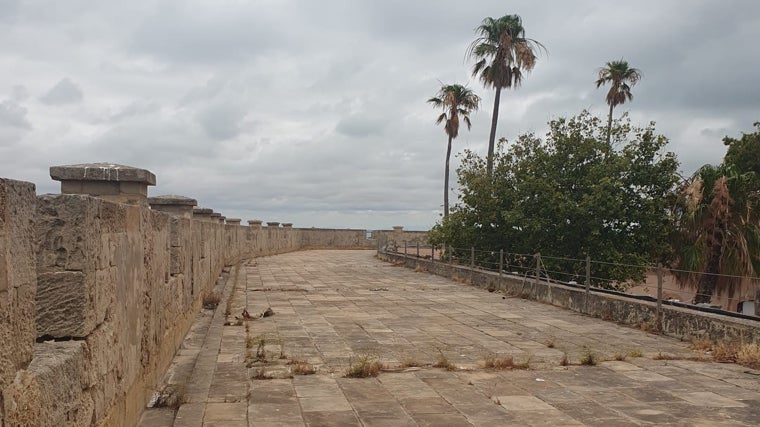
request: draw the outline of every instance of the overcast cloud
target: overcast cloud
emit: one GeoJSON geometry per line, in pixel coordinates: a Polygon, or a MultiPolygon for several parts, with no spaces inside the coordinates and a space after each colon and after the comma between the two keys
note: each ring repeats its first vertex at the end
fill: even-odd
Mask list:
{"type": "Polygon", "coordinates": [[[595,71],[608,61],[623,58],[643,72],[643,79],[634,89],[634,101],[616,109],[616,116],[627,111],[637,125],[656,120],[658,131],[668,137],[686,175],[705,163],[719,163],[725,151],[721,137],[752,130],[752,123],[760,119],[760,45],[760,3],[755,0],[700,1],[664,0],[629,2],[589,1],[456,1],[262,0],[258,1],[134,0],[127,2],[84,0],[50,1],[0,0],[0,169],[0,176],[35,182],[39,193],[58,192],[60,184],[49,179],[48,168],[53,165],[105,161],[145,168],[157,174],[157,186],[149,189],[151,195],[180,194],[197,198],[200,204],[231,217],[295,223],[295,227],[388,228],[394,224],[422,230],[433,225],[441,213],[445,133],[434,121],[439,113],[424,102],[444,83],[466,83],[483,98],[482,110],[474,115],[472,132],[462,131],[454,143],[455,154],[468,148],[485,154],[494,94],[471,77],[463,53],[475,36],[473,29],[488,15],[521,14],[527,34],[548,48],[520,89],[503,93],[498,134],[511,140],[523,132],[546,133],[546,121],[588,109],[602,117],[606,112],[605,91],[594,87],[595,71]]]}

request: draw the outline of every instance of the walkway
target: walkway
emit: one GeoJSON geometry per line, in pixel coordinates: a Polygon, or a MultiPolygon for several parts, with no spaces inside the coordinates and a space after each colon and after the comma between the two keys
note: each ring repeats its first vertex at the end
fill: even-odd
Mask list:
{"type": "Polygon", "coordinates": [[[209,309],[188,337],[168,377],[170,382],[188,383],[176,387],[183,403],[178,411],[150,409],[143,418],[142,426],[250,427],[285,426],[439,426],[710,425],[760,425],[760,373],[734,364],[720,364],[688,360],[700,356],[685,343],[535,302],[513,298],[376,260],[372,251],[309,251],[256,259],[243,268],[233,269],[226,290],[231,296],[228,316],[224,299],[213,315],[209,309]],[[369,367],[375,359],[386,368],[375,378],[345,378],[348,367],[369,367]],[[244,308],[255,317],[271,307],[273,316],[238,321],[244,308]],[[484,369],[485,360],[515,369],[484,369]],[[314,367],[316,374],[291,376],[291,372],[314,367]]]}

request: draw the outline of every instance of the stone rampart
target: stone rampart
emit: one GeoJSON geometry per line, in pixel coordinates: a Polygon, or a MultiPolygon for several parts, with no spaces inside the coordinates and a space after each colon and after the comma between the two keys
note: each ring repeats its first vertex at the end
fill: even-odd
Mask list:
{"type": "Polygon", "coordinates": [[[204,296],[211,293],[223,268],[245,259],[308,248],[374,248],[377,244],[367,239],[365,230],[306,229],[275,226],[262,227],[256,220],[245,226],[209,220],[202,209],[193,210],[195,200],[174,196],[149,201],[162,206],[149,209],[145,186],[156,184],[151,173],[119,165],[99,164],[52,168],[51,175],[65,178],[64,194],[36,196],[34,184],[0,178],[0,340],[0,426],[32,425],[37,426],[134,426],[201,307],[204,296]],[[91,188],[101,195],[75,194],[91,188]],[[87,182],[87,176],[98,181],[94,184],[87,182]],[[123,187],[129,191],[125,196],[119,193],[123,187]],[[170,206],[173,201],[180,205],[176,209],[170,206]]]}
{"type": "Polygon", "coordinates": [[[619,323],[650,328],[682,340],[703,339],[735,341],[746,343],[760,343],[760,329],[757,321],[731,317],[714,313],[699,312],[675,306],[663,305],[658,319],[657,306],[655,302],[640,300],[623,296],[594,291],[586,292],[582,289],[528,277],[521,277],[509,274],[500,275],[496,272],[445,263],[441,261],[414,257],[396,253],[381,253],[378,257],[388,261],[401,262],[408,268],[422,269],[434,274],[468,282],[475,286],[503,290],[506,294],[550,304],[619,323]]]}

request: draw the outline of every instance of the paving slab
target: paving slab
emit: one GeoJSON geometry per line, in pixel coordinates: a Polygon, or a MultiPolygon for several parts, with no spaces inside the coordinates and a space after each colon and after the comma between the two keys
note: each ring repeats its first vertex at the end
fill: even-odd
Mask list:
{"type": "MultiPolygon", "coordinates": [[[[760,376],[739,365],[690,360],[696,356],[687,343],[547,305],[492,292],[378,260],[372,251],[320,251],[299,252],[255,259],[237,269],[236,289],[227,291],[230,314],[217,319],[218,309],[203,341],[196,344],[198,355],[192,374],[186,374],[190,401],[180,407],[174,425],[213,426],[517,426],[758,425],[760,421],[760,376]],[[384,364],[377,377],[346,378],[348,368],[377,361],[384,364]],[[511,361],[514,369],[485,369],[485,359],[511,361]],[[594,366],[581,366],[580,359],[592,355],[600,362],[594,366]],[[244,309],[255,318],[236,322],[244,309]],[[305,366],[316,370],[312,375],[296,375],[305,366]],[[259,317],[270,307],[275,315],[259,317]],[[673,361],[657,357],[667,353],[673,361]]],[[[165,423],[165,414],[156,414],[156,422],[165,423]]]]}

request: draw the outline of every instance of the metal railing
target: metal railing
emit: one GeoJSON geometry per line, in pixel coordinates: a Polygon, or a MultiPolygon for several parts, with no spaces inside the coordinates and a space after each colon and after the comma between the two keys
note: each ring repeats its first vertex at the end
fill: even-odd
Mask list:
{"type": "Polygon", "coordinates": [[[658,314],[663,304],[757,320],[760,313],[758,302],[760,295],[760,278],[719,275],[714,276],[738,278],[743,283],[731,292],[727,290],[708,295],[698,293],[695,282],[691,285],[676,281],[675,274],[691,274],[692,278],[711,273],[683,271],[667,268],[659,264],[629,264],[595,260],[590,256],[578,258],[548,256],[540,253],[530,254],[508,252],[504,250],[481,250],[473,247],[463,248],[443,245],[435,246],[414,242],[388,240],[378,241],[378,252],[400,254],[407,258],[418,258],[481,270],[495,272],[500,276],[505,275],[536,278],[552,283],[584,289],[586,293],[592,290],[656,302],[658,314]],[[642,280],[618,281],[594,272],[605,270],[599,267],[622,268],[639,276],[642,280]],[[719,303],[693,304],[698,295],[708,296],[719,303]],[[685,302],[683,296],[692,297],[685,302]]]}

